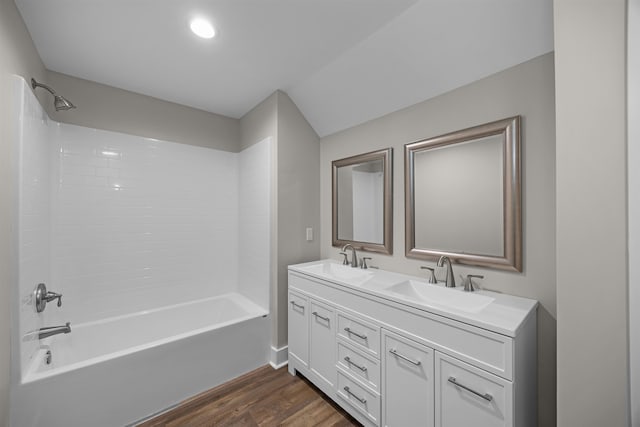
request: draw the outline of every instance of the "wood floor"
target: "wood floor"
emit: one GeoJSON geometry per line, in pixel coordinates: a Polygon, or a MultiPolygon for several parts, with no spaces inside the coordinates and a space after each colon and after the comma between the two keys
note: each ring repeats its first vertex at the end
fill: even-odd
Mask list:
{"type": "Polygon", "coordinates": [[[275,370],[267,365],[190,399],[173,409],[139,425],[139,427],[157,427],[260,426],[311,426],[336,427],[359,426],[361,425],[303,377],[290,375],[285,368],[275,370]]]}

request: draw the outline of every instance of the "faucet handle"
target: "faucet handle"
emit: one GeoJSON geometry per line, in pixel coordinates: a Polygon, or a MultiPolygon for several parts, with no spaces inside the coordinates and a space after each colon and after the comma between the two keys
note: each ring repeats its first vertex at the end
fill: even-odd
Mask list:
{"type": "Polygon", "coordinates": [[[46,302],[50,302],[56,299],[57,299],[57,307],[61,307],[62,303],[62,294],[57,293],[49,291],[45,294],[45,298],[44,298],[46,302]]]}
{"type": "Polygon", "coordinates": [[[347,265],[349,264],[348,257],[347,253],[343,252],[339,252],[339,254],[344,256],[343,263],[343,265],[347,265]]]}
{"type": "Polygon", "coordinates": [[[468,274],[466,278],[467,279],[463,279],[464,291],[467,292],[473,292],[475,291],[474,284],[472,280],[472,278],[477,278],[482,279],[485,277],[482,275],[468,274]]]}
{"type": "Polygon", "coordinates": [[[373,259],[370,257],[362,257],[361,260],[360,268],[363,269],[368,269],[369,267],[366,261],[373,259]]]}
{"type": "Polygon", "coordinates": [[[435,274],[435,268],[424,266],[422,266],[419,268],[429,270],[430,272],[430,276],[428,280],[428,283],[433,284],[437,283],[437,280],[435,274]]]}

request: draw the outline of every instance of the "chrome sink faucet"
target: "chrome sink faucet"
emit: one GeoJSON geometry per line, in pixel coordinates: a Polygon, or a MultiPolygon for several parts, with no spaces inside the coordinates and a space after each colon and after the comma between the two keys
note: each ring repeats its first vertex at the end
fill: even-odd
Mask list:
{"type": "Polygon", "coordinates": [[[65,326],[45,327],[38,329],[38,338],[41,339],[51,336],[64,333],[66,334],[71,332],[70,322],[67,322],[65,326]]]}
{"type": "Polygon", "coordinates": [[[346,248],[350,248],[352,252],[352,259],[350,264],[352,268],[357,268],[359,265],[356,250],[351,244],[347,244],[342,247],[342,252],[345,256],[345,262],[346,260],[346,248]]]}
{"type": "Polygon", "coordinates": [[[455,278],[452,269],[451,261],[449,257],[443,256],[441,256],[438,261],[437,264],[438,267],[443,267],[446,262],[447,266],[447,271],[445,287],[454,287],[456,286],[455,282],[455,278]]]}

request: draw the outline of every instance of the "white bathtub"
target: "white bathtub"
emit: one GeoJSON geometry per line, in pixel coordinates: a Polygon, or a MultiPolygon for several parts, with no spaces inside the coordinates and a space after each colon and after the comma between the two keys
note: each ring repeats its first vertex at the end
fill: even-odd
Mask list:
{"type": "Polygon", "coordinates": [[[239,294],[226,295],[83,324],[71,325],[71,334],[58,335],[42,340],[42,348],[30,367],[13,397],[11,419],[12,426],[72,427],[77,426],[109,427],[133,424],[174,405],[187,398],[267,363],[269,352],[269,322],[266,310],[239,294]],[[51,350],[52,360],[48,366],[44,360],[47,350],[51,350]]]}

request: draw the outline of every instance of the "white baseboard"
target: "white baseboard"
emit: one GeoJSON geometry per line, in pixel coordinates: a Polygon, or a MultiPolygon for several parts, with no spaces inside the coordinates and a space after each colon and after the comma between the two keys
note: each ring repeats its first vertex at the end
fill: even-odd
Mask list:
{"type": "Polygon", "coordinates": [[[274,348],[276,347],[271,347],[270,356],[270,365],[275,369],[279,369],[287,365],[288,361],[288,346],[284,346],[278,349],[274,348]]]}

